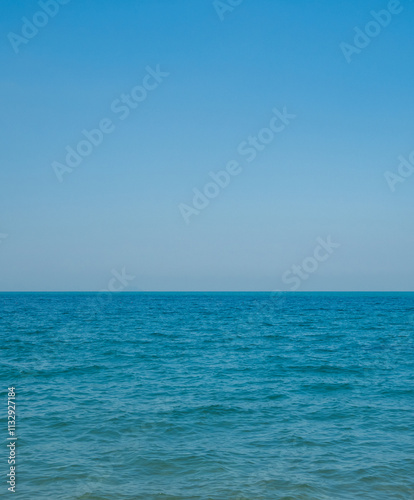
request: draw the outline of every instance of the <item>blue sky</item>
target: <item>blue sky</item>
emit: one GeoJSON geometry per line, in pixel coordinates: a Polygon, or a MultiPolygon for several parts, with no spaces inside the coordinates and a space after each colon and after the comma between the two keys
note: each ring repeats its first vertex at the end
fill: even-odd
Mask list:
{"type": "Polygon", "coordinates": [[[0,7],[1,106],[0,169],[0,291],[99,290],[107,288],[115,269],[134,277],[124,287],[128,290],[291,290],[282,276],[314,254],[318,238],[331,237],[339,246],[304,279],[300,279],[298,290],[413,290],[413,208],[414,174],[390,187],[383,174],[397,171],[400,154],[407,158],[414,149],[413,38],[414,6],[402,0],[402,12],[390,14],[390,22],[347,62],[339,44],[354,45],[355,27],[363,29],[373,20],[371,12],[396,7],[398,2],[244,0],[218,14],[219,5],[210,0],[72,1],[60,6],[54,17],[37,17],[47,23],[26,43],[11,46],[10,32],[21,36],[25,17],[30,21],[41,9],[37,1],[3,1],[0,7]],[[67,146],[75,148],[84,137],[81,131],[94,129],[108,117],[114,128],[72,172],[65,172],[60,181],[51,164],[64,164],[67,146]],[[184,220],[179,206],[192,207],[193,189],[202,191],[211,178],[208,173],[223,170],[232,159],[242,168],[204,209],[184,220]],[[275,108],[296,116],[250,161],[238,152],[239,145],[269,126],[275,108]],[[111,107],[113,102],[142,84],[149,70],[157,70],[169,74],[160,81],[146,79],[153,87],[123,121],[111,107]]]}

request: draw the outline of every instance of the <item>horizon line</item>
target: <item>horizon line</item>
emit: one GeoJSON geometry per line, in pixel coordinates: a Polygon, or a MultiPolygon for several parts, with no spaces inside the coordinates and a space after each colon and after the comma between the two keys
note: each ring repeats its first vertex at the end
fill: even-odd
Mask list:
{"type": "Polygon", "coordinates": [[[281,290],[237,290],[239,291],[233,290],[121,290],[112,292],[105,290],[6,290],[4,291],[0,291],[0,294],[15,293],[77,293],[112,294],[153,293],[264,293],[277,295],[282,294],[293,294],[316,293],[414,293],[414,290],[306,290],[308,291],[290,290],[285,291],[281,290]]]}

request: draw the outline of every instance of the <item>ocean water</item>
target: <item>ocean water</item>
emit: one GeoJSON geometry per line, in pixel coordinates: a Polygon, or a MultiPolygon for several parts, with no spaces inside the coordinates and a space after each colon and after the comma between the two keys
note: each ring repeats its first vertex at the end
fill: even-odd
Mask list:
{"type": "Polygon", "coordinates": [[[44,294],[0,294],[1,373],[3,401],[0,411],[3,448],[1,496],[19,499],[146,500],[379,500],[414,499],[414,294],[301,293],[274,295],[263,293],[118,293],[103,295],[76,293],[44,294]],[[8,494],[6,482],[7,386],[17,387],[17,494],[8,494]]]}

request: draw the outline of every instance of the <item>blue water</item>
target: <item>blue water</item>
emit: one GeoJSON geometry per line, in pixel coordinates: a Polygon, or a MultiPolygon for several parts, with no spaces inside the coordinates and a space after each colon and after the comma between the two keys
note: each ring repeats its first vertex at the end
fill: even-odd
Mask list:
{"type": "MultiPolygon", "coordinates": [[[[289,294],[274,296],[264,293],[167,294],[157,293],[106,294],[0,294],[2,408],[1,413],[3,451],[6,442],[6,388],[11,385],[17,388],[17,493],[13,498],[33,500],[42,499],[239,500],[414,499],[414,294],[289,294]]],[[[7,456],[3,453],[1,495],[6,496],[7,456]]]]}

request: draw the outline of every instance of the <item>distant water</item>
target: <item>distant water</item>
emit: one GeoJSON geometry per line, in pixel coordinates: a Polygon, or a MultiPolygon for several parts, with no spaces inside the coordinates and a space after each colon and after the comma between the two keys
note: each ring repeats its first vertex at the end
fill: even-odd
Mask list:
{"type": "Polygon", "coordinates": [[[6,422],[5,391],[10,384],[17,388],[18,418],[18,470],[16,499],[151,500],[382,500],[414,498],[414,294],[291,294],[274,296],[264,293],[215,293],[209,294],[117,293],[105,296],[92,294],[0,294],[0,308],[2,404],[0,410],[3,447],[1,497],[7,497],[5,448],[6,422]]]}

